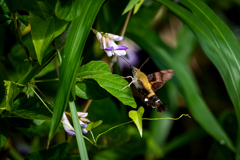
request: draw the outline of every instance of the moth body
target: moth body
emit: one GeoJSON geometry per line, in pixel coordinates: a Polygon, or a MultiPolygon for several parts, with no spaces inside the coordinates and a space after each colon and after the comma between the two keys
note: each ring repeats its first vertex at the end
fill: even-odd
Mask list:
{"type": "MultiPolygon", "coordinates": [[[[132,67],[132,71],[133,77],[131,76],[123,77],[126,78],[132,78],[132,82],[128,85],[121,89],[122,90],[129,86],[133,83],[138,90],[140,96],[142,101],[148,106],[150,106],[157,109],[157,112],[162,113],[167,110],[167,106],[166,104],[161,102],[159,98],[155,95],[155,92],[163,86],[165,82],[172,78],[173,74],[173,70],[169,69],[168,70],[164,70],[147,75],[140,71],[140,70],[143,65],[138,70],[137,68],[130,65],[132,67]]],[[[143,63],[144,64],[145,64],[149,58],[143,63]]]]}

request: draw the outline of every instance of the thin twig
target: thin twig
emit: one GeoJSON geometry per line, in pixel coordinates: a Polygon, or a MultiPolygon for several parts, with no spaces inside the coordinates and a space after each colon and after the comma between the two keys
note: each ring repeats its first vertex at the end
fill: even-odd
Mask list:
{"type": "Polygon", "coordinates": [[[86,112],[88,109],[92,101],[93,100],[88,100],[82,112],[86,112]]]}

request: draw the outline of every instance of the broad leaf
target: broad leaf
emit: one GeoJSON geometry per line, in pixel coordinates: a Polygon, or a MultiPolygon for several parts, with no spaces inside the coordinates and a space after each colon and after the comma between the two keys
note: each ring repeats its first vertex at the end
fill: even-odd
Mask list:
{"type": "Polygon", "coordinates": [[[137,111],[131,110],[129,113],[129,117],[133,120],[137,127],[139,131],[141,138],[142,136],[142,117],[144,112],[144,108],[142,107],[140,107],[137,111]]]}
{"type": "Polygon", "coordinates": [[[111,73],[111,71],[108,65],[105,63],[101,61],[92,61],[87,64],[82,66],[80,69],[78,74],[77,77],[81,79],[86,79],[90,78],[96,80],[102,88],[106,89],[108,92],[120,100],[123,104],[128,105],[134,108],[136,108],[136,104],[131,91],[130,87],[128,87],[122,90],[121,89],[128,85],[127,81],[125,80],[121,77],[117,75],[111,73]]]}
{"type": "Polygon", "coordinates": [[[18,86],[10,81],[5,81],[4,79],[5,93],[6,96],[5,101],[6,99],[5,103],[5,107],[2,109],[5,109],[9,111],[12,109],[13,103],[13,102],[15,98],[18,94],[20,90],[19,90],[18,86]]]}
{"type": "Polygon", "coordinates": [[[46,50],[49,46],[54,38],[58,36],[66,29],[68,22],[58,19],[55,15],[54,10],[54,6],[47,2],[39,1],[38,3],[42,10],[46,19],[44,20],[42,19],[37,15],[32,12],[30,12],[30,13],[31,33],[33,42],[36,52],[39,63],[41,64],[43,56],[46,50]]]}
{"type": "Polygon", "coordinates": [[[31,12],[36,15],[37,15],[43,19],[45,18],[43,12],[45,12],[41,10],[41,8],[37,2],[37,0],[5,0],[6,3],[11,12],[15,13],[19,10],[22,10],[27,12],[31,12]]]}
{"type": "Polygon", "coordinates": [[[10,132],[9,124],[6,118],[4,118],[0,117],[0,125],[1,123],[0,132],[0,148],[4,146],[6,143],[8,139],[10,132]]]}
{"type": "Polygon", "coordinates": [[[86,130],[90,131],[91,130],[97,127],[102,124],[103,121],[101,120],[98,121],[89,123],[87,127],[86,126],[86,130]]]}
{"type": "Polygon", "coordinates": [[[13,117],[17,118],[30,119],[49,120],[51,120],[52,113],[50,112],[38,98],[32,97],[28,99],[26,95],[23,96],[15,100],[13,104],[13,109],[9,112],[5,113],[4,115],[8,117],[13,117]]]}
{"type": "Polygon", "coordinates": [[[58,145],[53,146],[46,150],[47,149],[38,152],[34,152],[29,154],[25,157],[25,160],[38,160],[55,159],[62,159],[66,157],[69,151],[70,147],[70,145],[66,142],[63,143],[58,145]]]}
{"type": "Polygon", "coordinates": [[[95,80],[89,79],[85,79],[81,81],[76,83],[75,90],[77,96],[82,98],[85,99],[98,100],[106,98],[110,96],[110,95],[106,90],[99,86],[99,85],[95,80]]]}
{"type": "Polygon", "coordinates": [[[63,0],[58,0],[55,8],[55,13],[58,18],[61,19],[68,21],[71,21],[80,15],[83,5],[83,0],[67,0],[69,1],[63,0]]]}

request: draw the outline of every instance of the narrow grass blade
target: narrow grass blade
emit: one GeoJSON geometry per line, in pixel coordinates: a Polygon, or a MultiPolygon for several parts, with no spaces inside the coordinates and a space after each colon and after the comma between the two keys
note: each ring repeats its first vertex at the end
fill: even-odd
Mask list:
{"type": "Polygon", "coordinates": [[[49,141],[52,138],[61,120],[64,111],[67,105],[70,94],[72,87],[75,87],[75,81],[80,62],[81,62],[81,57],[85,43],[87,39],[89,33],[96,16],[104,0],[99,0],[97,1],[91,0],[85,2],[84,6],[80,15],[80,16],[73,20],[70,28],[66,42],[66,45],[64,49],[63,58],[63,63],[60,71],[59,86],[55,101],[52,120],[51,127],[49,135],[49,141]]]}

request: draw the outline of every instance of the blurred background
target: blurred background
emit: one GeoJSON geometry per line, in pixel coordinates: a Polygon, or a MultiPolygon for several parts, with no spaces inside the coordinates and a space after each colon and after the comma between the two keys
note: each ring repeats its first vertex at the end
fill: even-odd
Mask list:
{"type": "MultiPolygon", "coordinates": [[[[131,16],[124,39],[122,43],[130,48],[127,52],[126,59],[134,66],[139,68],[150,55],[142,47],[131,40],[133,30],[141,34],[144,32],[151,32],[149,36],[145,36],[146,40],[153,38],[152,34],[160,36],[159,45],[167,51],[175,60],[180,61],[186,65],[195,81],[202,97],[211,111],[235,145],[237,136],[237,124],[236,115],[231,101],[229,97],[222,79],[214,65],[205,54],[197,40],[189,28],[179,19],[164,6],[152,0],[146,0],[137,13],[131,16]]],[[[217,141],[204,131],[204,129],[192,118],[184,117],[176,121],[170,120],[148,121],[143,121],[143,137],[141,138],[137,129],[133,123],[114,129],[100,137],[97,148],[87,141],[86,143],[90,159],[96,160],[113,159],[144,159],[148,160],[161,159],[172,160],[189,159],[212,159],[216,160],[233,159],[234,153],[225,146],[223,141],[217,141]]],[[[13,148],[11,155],[10,159],[18,159],[17,152],[23,157],[28,153],[45,149],[50,125],[50,121],[45,121],[38,124],[29,120],[11,118],[11,134],[7,145],[13,148]]],[[[17,81],[26,73],[28,66],[27,57],[22,47],[17,41],[14,31],[14,27],[12,23],[4,30],[0,32],[0,97],[5,94],[3,80],[17,81]]],[[[89,113],[88,119],[91,121],[103,120],[103,124],[92,131],[95,136],[113,126],[122,123],[129,121],[128,114],[131,107],[125,106],[115,98],[111,96],[105,99],[92,101],[87,112],[89,113]]],[[[189,114],[188,107],[178,89],[171,80],[159,90],[156,93],[161,100],[168,105],[168,110],[162,114],[157,113],[155,109],[147,106],[142,102],[134,85],[130,86],[138,106],[144,106],[145,110],[143,117],[147,118],[160,117],[178,117],[182,114],[189,114]]],[[[109,33],[120,34],[127,14],[121,15],[129,0],[116,1],[118,0],[109,0],[104,3],[97,16],[93,26],[96,30],[109,33]]],[[[238,18],[239,12],[240,2],[236,0],[204,0],[210,7],[230,28],[239,41],[240,35],[240,23],[238,18]]],[[[90,32],[83,54],[83,65],[93,60],[102,60],[108,63],[111,61],[111,57],[107,57],[96,38],[94,33],[90,32]]],[[[77,146],[75,137],[70,136],[66,134],[60,125],[59,130],[50,145],[59,144],[66,141],[70,143],[70,154],[78,154],[77,146]]],[[[54,101],[59,83],[55,82],[35,83],[38,87],[51,102],[55,102],[54,101]]],[[[35,80],[53,79],[57,77],[54,60],[35,77],[35,80]]],[[[125,76],[131,75],[131,67],[121,59],[116,62],[113,67],[113,73],[125,76]]],[[[171,68],[161,68],[153,62],[155,59],[150,59],[141,70],[147,75],[162,70],[171,68]]],[[[30,32],[27,32],[22,38],[30,53],[35,54],[30,32]]],[[[78,110],[81,111],[88,101],[77,97],[78,110]]],[[[54,41],[58,44],[63,43],[67,34],[67,30],[54,41]]],[[[3,160],[9,151],[7,148],[0,148],[0,155],[3,160]]],[[[29,13],[23,12],[19,12],[24,15],[29,13]]],[[[90,133],[87,133],[87,137],[91,137],[90,133]]],[[[34,96],[34,94],[30,92],[30,96],[34,96]]],[[[50,46],[49,51],[54,48],[50,46]]]]}

